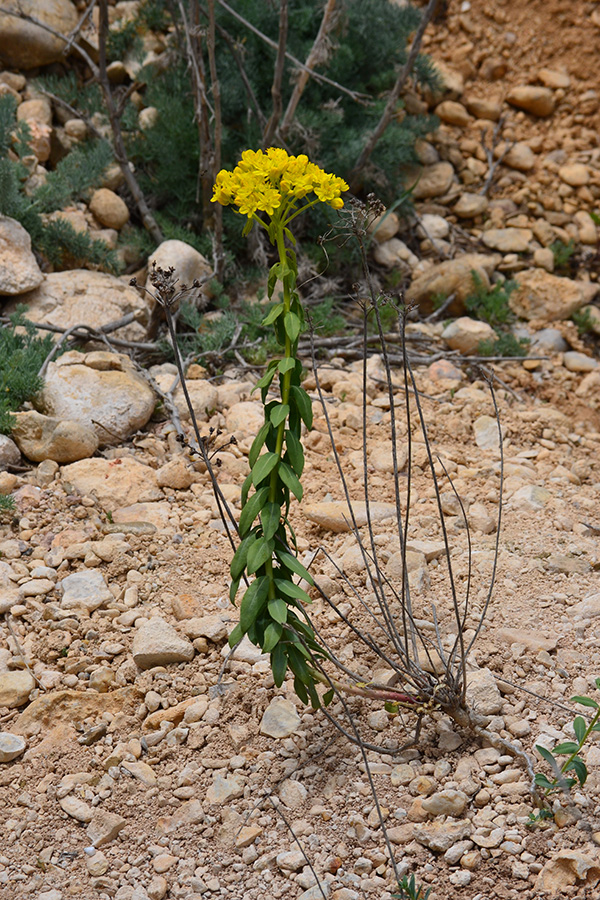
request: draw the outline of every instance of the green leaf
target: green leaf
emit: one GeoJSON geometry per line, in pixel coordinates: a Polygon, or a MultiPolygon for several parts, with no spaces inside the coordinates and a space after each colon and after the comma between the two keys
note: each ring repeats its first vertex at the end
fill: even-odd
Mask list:
{"type": "Polygon", "coordinates": [[[271,426],[269,422],[265,422],[257,434],[253,442],[250,450],[248,459],[251,470],[252,469],[259,455],[261,449],[271,429],[271,426]]]}
{"type": "Polygon", "coordinates": [[[573,722],[573,728],[578,742],[581,747],[584,740],[587,729],[586,723],[583,717],[577,716],[573,722]]]}
{"type": "Polygon", "coordinates": [[[578,752],[579,746],[576,742],[569,741],[557,745],[553,748],[552,753],[554,756],[561,755],[569,755],[578,752]]]}
{"type": "Polygon", "coordinates": [[[291,467],[297,476],[301,477],[304,467],[304,451],[301,443],[293,432],[288,429],[285,433],[287,449],[287,454],[291,467]]]}
{"type": "Polygon", "coordinates": [[[599,708],[599,704],[591,698],[583,696],[575,696],[571,698],[571,702],[575,702],[586,707],[597,709],[599,708]]]}
{"type": "Polygon", "coordinates": [[[534,779],[535,784],[547,790],[551,789],[557,787],[552,781],[551,783],[545,774],[541,773],[536,773],[534,779]]]}
{"type": "Polygon", "coordinates": [[[278,364],[278,369],[281,374],[283,374],[288,371],[295,368],[296,364],[296,359],[292,357],[283,357],[278,364]]]}
{"type": "Polygon", "coordinates": [[[302,485],[290,466],[286,462],[281,462],[278,473],[281,480],[296,497],[300,501],[302,500],[303,492],[302,485]]]}
{"type": "Polygon", "coordinates": [[[244,481],[241,491],[241,501],[242,509],[246,504],[248,499],[248,495],[250,488],[252,485],[252,473],[250,472],[244,481]]]}
{"type": "Polygon", "coordinates": [[[284,309],[284,303],[277,303],[269,312],[263,320],[261,324],[265,326],[271,325],[282,313],[284,309]]]}
{"type": "Polygon", "coordinates": [[[323,695],[322,701],[324,706],[328,706],[332,701],[334,697],[334,689],[332,688],[323,695]]]}
{"type": "MultiPolygon", "coordinates": [[[[296,244],[296,241],[294,236],[288,227],[284,227],[284,233],[290,242],[294,245],[296,244]]],[[[594,215],[591,212],[590,215],[594,215]]]]}
{"type": "Polygon", "coordinates": [[[312,603],[310,596],[298,585],[295,582],[276,578],[275,580],[275,584],[278,591],[293,599],[298,599],[305,603],[312,603]]]}
{"type": "Polygon", "coordinates": [[[301,418],[309,431],[312,427],[313,419],[312,403],[308,395],[304,390],[304,389],[296,385],[292,385],[290,388],[290,395],[293,400],[301,418]]]}
{"type": "Polygon", "coordinates": [[[271,422],[274,427],[278,427],[281,423],[285,421],[289,413],[290,409],[288,404],[278,404],[271,410],[270,417],[271,422]]]}
{"type": "Polygon", "coordinates": [[[598,690],[600,690],[600,677],[599,677],[595,679],[595,684],[598,690]]]}
{"type": "Polygon", "coordinates": [[[591,727],[591,731],[598,732],[600,732],[600,723],[596,723],[591,727]]]}
{"type": "Polygon", "coordinates": [[[267,452],[259,457],[252,469],[252,481],[256,488],[271,472],[275,468],[279,462],[280,458],[278,454],[273,452],[267,452]]]}
{"type": "Polygon", "coordinates": [[[268,608],[269,613],[273,620],[278,623],[285,624],[287,620],[288,609],[285,601],[279,598],[276,598],[269,601],[268,608]]]}
{"type": "Polygon", "coordinates": [[[245,505],[240,515],[239,526],[240,536],[245,537],[251,527],[254,520],[266,502],[269,492],[269,486],[264,486],[257,491],[248,501],[245,505]]]}
{"type": "Polygon", "coordinates": [[[241,579],[241,575],[240,577],[235,578],[232,582],[230,586],[229,593],[230,602],[235,605],[235,600],[239,587],[241,579]]]}
{"type": "MultiPolygon", "coordinates": [[[[268,296],[269,300],[272,297],[277,280],[280,278],[281,268],[280,262],[272,266],[269,272],[268,281],[268,296]]],[[[283,304],[280,304],[282,308],[283,308],[283,304]]]]}
{"type": "Polygon", "coordinates": [[[294,679],[294,688],[295,692],[304,704],[308,704],[308,693],[304,685],[301,680],[296,676],[294,679]]]}
{"type": "Polygon", "coordinates": [[[588,771],[586,766],[582,759],[578,757],[573,758],[565,768],[564,771],[574,771],[581,787],[583,787],[588,777],[588,771]]]}
{"type": "Polygon", "coordinates": [[[244,635],[243,631],[238,623],[234,628],[230,634],[228,640],[229,646],[232,648],[238,644],[242,639],[244,635]]]}
{"type": "Polygon", "coordinates": [[[276,687],[281,687],[284,680],[288,665],[288,661],[284,646],[280,643],[278,643],[273,650],[271,654],[271,669],[276,687]]]}
{"type": "Polygon", "coordinates": [[[253,389],[253,392],[258,389],[265,389],[269,387],[277,371],[277,360],[271,360],[264,375],[259,380],[255,385],[253,389]]]}
{"type": "Polygon", "coordinates": [[[251,231],[255,223],[253,218],[248,218],[248,220],[245,225],[242,234],[242,236],[246,237],[251,231]]]}
{"type": "Polygon", "coordinates": [[[269,624],[265,630],[264,637],[261,649],[265,653],[271,652],[280,640],[283,630],[282,626],[274,621],[273,623],[269,624]]]}
{"type": "Polygon", "coordinates": [[[276,533],[280,523],[281,512],[277,503],[273,502],[268,502],[261,511],[260,515],[262,528],[264,537],[268,540],[272,539],[276,533]]]}
{"type": "Polygon", "coordinates": [[[253,574],[263,565],[272,558],[273,550],[273,542],[265,539],[264,537],[260,537],[249,549],[247,563],[247,570],[248,574],[253,574]]]}
{"type": "Polygon", "coordinates": [[[275,551],[276,555],[284,566],[307,581],[310,585],[314,584],[313,578],[305,567],[300,562],[297,558],[293,556],[289,553],[281,549],[276,547],[275,551]]]}
{"type": "Polygon", "coordinates": [[[302,683],[306,685],[310,684],[314,680],[311,675],[304,656],[300,651],[300,646],[297,645],[288,647],[288,657],[290,666],[295,675],[299,678],[302,683]]]}
{"type": "Polygon", "coordinates": [[[301,327],[301,322],[299,318],[295,313],[289,311],[285,314],[284,323],[286,333],[292,343],[296,341],[300,333],[301,327]]]}
{"type": "Polygon", "coordinates": [[[553,768],[555,765],[555,761],[553,756],[551,752],[544,747],[540,745],[535,745],[535,748],[545,761],[549,763],[553,768]]]}
{"type": "Polygon", "coordinates": [[[247,590],[242,600],[240,608],[240,626],[245,634],[255,621],[266,602],[269,585],[269,577],[265,575],[255,579],[247,590]]]}
{"type": "Polygon", "coordinates": [[[252,533],[242,540],[235,553],[230,566],[230,572],[232,579],[239,579],[246,566],[246,563],[250,547],[256,539],[256,535],[252,533]]]}

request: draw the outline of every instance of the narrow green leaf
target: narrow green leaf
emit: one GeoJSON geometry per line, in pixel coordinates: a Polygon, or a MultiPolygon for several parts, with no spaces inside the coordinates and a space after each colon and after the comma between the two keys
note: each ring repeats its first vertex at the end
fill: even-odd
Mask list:
{"type": "Polygon", "coordinates": [[[244,633],[248,631],[251,626],[255,621],[261,610],[265,605],[268,593],[269,579],[267,576],[262,576],[254,580],[247,590],[242,600],[240,608],[240,626],[244,633]]]}
{"type": "Polygon", "coordinates": [[[230,634],[228,640],[229,646],[232,648],[237,645],[244,635],[244,633],[238,623],[234,628],[230,634]]]}
{"type": "Polygon", "coordinates": [[[285,314],[284,321],[284,325],[286,333],[292,343],[296,341],[300,333],[301,327],[301,322],[298,316],[290,311],[285,314]]]}
{"type": "Polygon", "coordinates": [[[280,279],[281,275],[281,264],[276,262],[271,268],[269,272],[268,281],[268,296],[269,300],[272,297],[274,289],[278,279],[280,279]]]}
{"type": "Polygon", "coordinates": [[[264,486],[257,491],[246,503],[241,513],[239,523],[239,530],[242,538],[246,536],[259,512],[263,507],[267,499],[269,491],[269,486],[264,486]]]}
{"type": "Polygon", "coordinates": [[[272,410],[270,414],[270,418],[271,422],[274,427],[278,427],[287,418],[290,409],[288,404],[277,404],[272,410]]]}
{"type": "Polygon", "coordinates": [[[323,695],[322,701],[324,706],[329,706],[332,701],[334,697],[334,692],[333,688],[332,688],[323,695]]]}
{"type": "Polygon", "coordinates": [[[288,661],[284,646],[279,642],[274,648],[271,654],[271,669],[276,687],[281,687],[284,680],[288,665],[288,661]]]}
{"type": "Polygon", "coordinates": [[[235,605],[235,600],[239,587],[241,579],[241,575],[240,577],[235,578],[232,582],[230,586],[229,593],[230,602],[235,605]]]}
{"type": "Polygon", "coordinates": [[[289,465],[282,461],[280,465],[278,473],[281,480],[296,497],[300,501],[302,500],[303,492],[303,488],[299,480],[289,465]]]}
{"type": "Polygon", "coordinates": [[[278,454],[273,452],[267,452],[259,457],[252,469],[252,482],[256,488],[271,472],[275,468],[279,462],[280,458],[278,454]]]}
{"type": "Polygon", "coordinates": [[[294,369],[296,365],[296,359],[292,357],[285,357],[281,359],[278,365],[278,369],[281,374],[283,374],[291,369],[294,369]]]}
{"type": "Polygon", "coordinates": [[[296,244],[296,241],[294,236],[288,227],[284,227],[284,233],[290,242],[294,245],[296,244]]]}
{"type": "Polygon", "coordinates": [[[285,433],[287,449],[287,455],[292,469],[300,479],[304,468],[304,453],[302,445],[298,438],[288,429],[285,433]]]}
{"type": "Polygon", "coordinates": [[[273,620],[278,623],[285,624],[287,620],[288,609],[285,601],[279,598],[276,598],[269,601],[268,608],[269,613],[273,620]]]}
{"type": "Polygon", "coordinates": [[[588,771],[586,766],[582,759],[578,757],[576,757],[569,762],[564,771],[574,771],[581,787],[583,787],[588,777],[588,771]]]}
{"type": "Polygon", "coordinates": [[[600,677],[597,677],[595,680],[595,684],[598,690],[600,690],[600,677]]]}
{"type": "Polygon", "coordinates": [[[296,676],[294,679],[294,691],[304,704],[308,704],[308,693],[305,687],[300,678],[296,676]]]}
{"type": "Polygon", "coordinates": [[[555,784],[549,781],[546,775],[542,773],[536,773],[534,779],[535,784],[547,790],[555,787],[555,784]]]}
{"type": "Polygon", "coordinates": [[[280,522],[281,512],[277,503],[272,502],[268,502],[261,511],[260,516],[263,533],[264,537],[268,540],[272,539],[276,533],[280,522]]]}
{"type": "Polygon", "coordinates": [[[245,225],[242,234],[242,236],[246,237],[251,231],[254,226],[255,223],[253,218],[248,218],[248,220],[245,225]]]}
{"type": "Polygon", "coordinates": [[[554,757],[553,757],[551,752],[544,747],[540,745],[535,745],[535,748],[542,757],[547,762],[554,767],[555,763],[554,757]]]}
{"type": "Polygon", "coordinates": [[[298,559],[287,552],[277,547],[275,550],[276,555],[284,566],[307,581],[310,585],[314,584],[313,578],[305,567],[300,563],[298,559]]]}
{"type": "Polygon", "coordinates": [[[304,389],[296,385],[292,385],[290,388],[290,395],[293,400],[301,418],[309,431],[312,427],[313,419],[312,403],[308,395],[304,390],[304,389]]]}
{"type": "Polygon", "coordinates": [[[580,746],[576,743],[571,741],[567,741],[557,745],[553,748],[552,753],[554,756],[561,755],[569,755],[578,752],[580,746]]]}
{"type": "Polygon", "coordinates": [[[262,326],[269,326],[283,313],[284,307],[283,303],[277,303],[268,313],[266,317],[262,320],[262,326]]]}
{"type": "Polygon", "coordinates": [[[299,652],[300,648],[298,645],[288,647],[288,658],[290,667],[294,673],[304,685],[309,685],[313,680],[305,660],[303,654],[299,652]]]}
{"type": "Polygon", "coordinates": [[[250,450],[248,459],[250,467],[252,470],[271,428],[270,422],[265,422],[257,434],[253,442],[250,450]]]}
{"type": "Polygon", "coordinates": [[[256,535],[252,533],[242,540],[235,553],[230,566],[230,572],[232,579],[239,579],[246,566],[246,563],[250,547],[256,540],[256,535]]]}
{"type": "Polygon", "coordinates": [[[587,727],[586,723],[583,717],[577,716],[573,723],[573,728],[579,745],[583,744],[587,727]]]}
{"type": "Polygon", "coordinates": [[[261,649],[265,653],[270,653],[279,641],[281,637],[283,630],[282,626],[277,621],[269,624],[265,630],[264,638],[261,649]]]}
{"type": "Polygon", "coordinates": [[[267,388],[269,387],[276,373],[278,361],[276,360],[271,360],[268,365],[265,373],[254,386],[253,392],[258,389],[267,388]]]}
{"type": "Polygon", "coordinates": [[[248,574],[253,574],[263,565],[272,558],[273,550],[273,542],[267,540],[261,536],[256,542],[252,544],[248,552],[247,565],[247,570],[248,574]]]}
{"type": "Polygon", "coordinates": [[[252,485],[252,473],[250,472],[244,481],[241,491],[241,502],[242,508],[246,505],[250,488],[252,485]]]}
{"type": "Polygon", "coordinates": [[[591,731],[596,732],[600,732],[600,723],[597,723],[592,726],[591,731]]]}
{"type": "Polygon", "coordinates": [[[278,592],[282,593],[291,598],[298,599],[305,603],[312,603],[310,596],[294,582],[276,578],[275,583],[278,592]]]}
{"type": "Polygon", "coordinates": [[[571,701],[590,708],[598,709],[599,704],[591,698],[583,696],[575,696],[571,698],[571,701]]]}

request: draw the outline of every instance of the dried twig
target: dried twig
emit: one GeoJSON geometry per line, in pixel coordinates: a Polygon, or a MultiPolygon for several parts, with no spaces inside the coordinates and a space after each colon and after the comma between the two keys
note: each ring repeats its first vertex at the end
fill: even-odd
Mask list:
{"type": "Polygon", "coordinates": [[[495,125],[492,132],[491,145],[488,147],[486,140],[487,133],[485,129],[481,129],[481,143],[485,153],[488,165],[488,171],[485,182],[478,193],[485,196],[490,189],[498,167],[515,144],[515,141],[507,142],[502,152],[495,159],[495,150],[498,144],[501,131],[505,120],[501,117],[495,125]]]}
{"type": "Polygon", "coordinates": [[[271,94],[273,103],[272,113],[262,137],[262,149],[268,148],[271,144],[278,127],[282,112],[282,98],[281,91],[285,62],[288,25],[288,0],[280,0],[280,9],[278,43],[271,94]]]}

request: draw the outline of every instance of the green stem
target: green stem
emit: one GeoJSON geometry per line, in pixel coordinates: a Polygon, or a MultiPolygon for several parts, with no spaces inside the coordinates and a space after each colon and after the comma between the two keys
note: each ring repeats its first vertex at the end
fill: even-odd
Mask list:
{"type": "MultiPolygon", "coordinates": [[[[600,709],[598,709],[592,719],[581,740],[578,744],[577,750],[572,753],[561,767],[561,772],[564,776],[568,770],[568,767],[572,761],[576,758],[587,740],[595,725],[600,717],[600,709]]],[[[559,782],[555,777],[555,783],[559,782]]]]}

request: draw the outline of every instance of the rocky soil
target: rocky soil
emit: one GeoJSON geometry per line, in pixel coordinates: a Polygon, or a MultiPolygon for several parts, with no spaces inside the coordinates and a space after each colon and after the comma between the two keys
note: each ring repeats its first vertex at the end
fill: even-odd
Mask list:
{"type": "MultiPolygon", "coordinates": [[[[186,430],[187,412],[169,364],[141,374],[127,357],[94,344],[49,363],[38,408],[19,412],[14,444],[4,438],[0,492],[14,494],[17,509],[0,533],[0,897],[40,900],[197,900],[201,898],[386,899],[394,892],[392,867],[361,753],[322,716],[302,707],[288,682],[275,690],[266,657],[245,641],[226,664],[228,636],[238,613],[228,600],[230,544],[218,515],[209,477],[181,446],[172,423],[153,419],[157,389],[172,395],[186,430]]],[[[597,328],[597,229],[592,217],[600,202],[599,100],[594,72],[600,11],[595,2],[451,3],[424,43],[435,59],[447,67],[444,98],[411,98],[436,110],[444,125],[421,147],[423,168],[416,192],[419,223],[409,235],[390,214],[376,234],[375,265],[409,280],[408,294],[427,314],[440,291],[455,294],[454,323],[411,325],[411,340],[420,334],[451,358],[416,369],[430,438],[465,505],[473,544],[468,632],[472,634],[484,605],[493,565],[500,486],[497,438],[488,388],[460,357],[475,352],[486,325],[462,315],[474,268],[486,284],[508,275],[520,283],[510,299],[521,333],[533,338],[535,358],[496,366],[505,458],[504,502],[495,595],[469,661],[469,701],[492,731],[531,754],[543,771],[534,747],[573,738],[574,695],[593,695],[600,665],[597,623],[600,612],[600,374],[595,337],[582,338],[569,316],[585,307],[597,328]],[[574,267],[557,275],[550,244],[574,240],[574,267]],[[503,118],[492,154],[502,158],[491,192],[479,193],[490,169],[493,128],[503,118]]],[[[356,699],[350,705],[365,740],[393,753],[368,750],[369,766],[400,875],[412,872],[434,900],[596,896],[600,879],[600,746],[593,738],[583,752],[590,778],[542,829],[527,826],[532,807],[528,776],[513,759],[435,714],[425,720],[417,746],[401,751],[415,721],[356,699]]],[[[319,369],[334,438],[355,501],[363,497],[361,403],[367,397],[369,495],[379,503],[376,541],[386,577],[398,578],[388,398],[381,358],[372,357],[365,385],[358,365],[335,355],[319,369]]],[[[305,500],[292,513],[302,555],[324,548],[311,567],[346,616],[364,623],[359,599],[371,597],[354,535],[347,532],[343,495],[314,381],[308,380],[317,419],[306,441],[305,500]]],[[[0,278],[3,294],[30,304],[33,316],[66,328],[84,321],[96,327],[129,314],[121,339],[143,338],[144,298],[117,278],[87,271],[42,273],[19,230],[3,220],[6,251],[0,278]]],[[[238,512],[249,447],[263,417],[246,370],[231,370],[217,383],[197,364],[188,370],[190,392],[205,435],[211,426],[238,441],[219,452],[218,481],[227,500],[238,512]]],[[[454,633],[439,519],[422,437],[414,431],[409,573],[417,614],[431,631],[433,603],[446,642],[454,633]]],[[[344,662],[370,680],[378,666],[316,594],[311,615],[344,662]]],[[[444,515],[459,592],[466,589],[470,563],[463,518],[447,483],[442,483],[444,515]]],[[[85,228],[117,232],[126,219],[117,195],[107,188],[85,208],[71,211],[85,228]]],[[[189,267],[187,279],[206,273],[206,261],[178,242],[167,259],[189,267]]],[[[0,83],[31,104],[24,75],[5,71],[0,83]]],[[[406,446],[405,400],[395,389],[401,447],[406,446]]],[[[52,119],[40,129],[39,167],[52,119]]],[[[77,129],[54,123],[60,139],[77,129]]]]}

